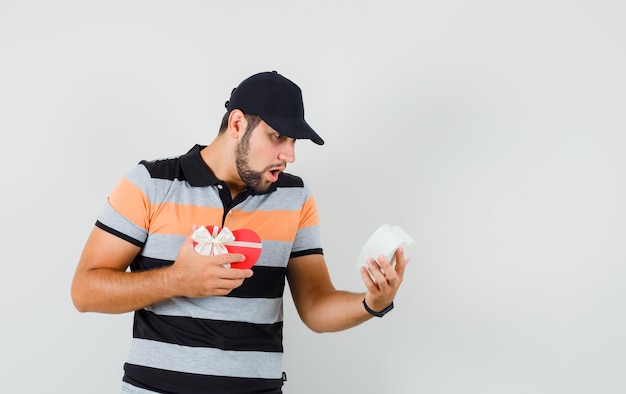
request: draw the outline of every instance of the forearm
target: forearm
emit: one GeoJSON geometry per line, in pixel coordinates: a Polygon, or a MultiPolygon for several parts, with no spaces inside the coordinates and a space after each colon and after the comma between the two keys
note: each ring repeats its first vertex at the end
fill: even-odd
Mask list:
{"type": "Polygon", "coordinates": [[[173,286],[168,283],[167,268],[158,269],[140,272],[122,272],[107,268],[98,268],[82,272],[74,281],[72,285],[72,298],[76,309],[83,312],[122,313],[134,311],[163,300],[176,296],[173,286]]]}
{"type": "Polygon", "coordinates": [[[387,260],[382,261],[380,267],[373,262],[370,268],[374,273],[375,281],[364,267],[361,271],[361,276],[367,288],[367,293],[357,293],[338,290],[332,285],[323,257],[319,255],[309,255],[291,259],[288,266],[287,276],[295,305],[302,320],[309,328],[316,332],[330,332],[344,330],[358,325],[372,318],[373,315],[366,311],[363,302],[365,298],[369,308],[375,312],[382,312],[391,305],[401,282],[406,262],[401,251],[396,254],[397,264],[395,272],[387,260]]]}
{"type": "Polygon", "coordinates": [[[364,308],[362,302],[365,296],[365,293],[355,293],[335,290],[323,293],[312,299],[306,309],[307,312],[301,316],[306,325],[312,330],[316,332],[333,332],[340,331],[354,327],[368,320],[373,317],[364,308]]]}

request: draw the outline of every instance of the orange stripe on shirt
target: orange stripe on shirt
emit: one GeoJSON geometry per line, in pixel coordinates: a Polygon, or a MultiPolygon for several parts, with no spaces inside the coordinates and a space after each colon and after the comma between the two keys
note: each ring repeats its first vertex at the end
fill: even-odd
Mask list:
{"type": "Polygon", "coordinates": [[[299,226],[301,228],[305,228],[310,226],[319,225],[319,218],[318,211],[316,206],[314,197],[311,195],[306,201],[303,205],[301,218],[299,226]]]}
{"type": "Polygon", "coordinates": [[[139,187],[126,178],[122,178],[111,193],[108,199],[112,207],[120,214],[140,228],[147,229],[149,224],[149,218],[146,213],[150,210],[151,203],[148,198],[139,187]]]}
{"type": "Polygon", "coordinates": [[[253,229],[259,236],[263,240],[293,241],[293,237],[297,230],[296,225],[298,216],[300,215],[300,211],[277,210],[269,211],[257,211],[249,212],[232,209],[228,214],[225,222],[225,226],[232,230],[243,229],[253,229]]]}
{"type": "Polygon", "coordinates": [[[233,230],[248,228],[254,229],[262,240],[271,240],[292,242],[297,231],[299,229],[319,224],[319,219],[314,200],[311,196],[303,206],[302,210],[280,210],[266,211],[260,210],[249,212],[232,209],[227,216],[225,226],[233,230]],[[297,229],[295,223],[299,223],[297,229]]]}
{"type": "Polygon", "coordinates": [[[186,234],[190,232],[193,224],[200,225],[221,225],[223,209],[212,207],[170,203],[152,204],[142,190],[126,178],[122,178],[109,197],[109,202],[116,211],[139,227],[144,229],[153,234],[186,234]]]}
{"type": "Polygon", "coordinates": [[[192,225],[204,226],[215,225],[221,226],[223,213],[223,209],[214,207],[189,205],[170,203],[163,203],[158,206],[154,206],[156,218],[150,222],[149,232],[152,234],[186,234],[191,232],[192,225]]]}

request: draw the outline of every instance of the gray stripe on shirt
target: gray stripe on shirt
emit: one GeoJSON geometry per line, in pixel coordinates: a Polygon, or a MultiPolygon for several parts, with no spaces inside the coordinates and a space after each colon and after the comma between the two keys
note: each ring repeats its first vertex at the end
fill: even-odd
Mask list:
{"type": "Polygon", "coordinates": [[[189,347],[141,339],[133,338],[128,362],[132,364],[154,368],[195,374],[234,377],[274,379],[281,378],[282,364],[282,353],[243,351],[226,351],[218,349],[189,347]]]}
{"type": "Polygon", "coordinates": [[[248,322],[256,324],[271,324],[283,321],[283,302],[282,298],[269,299],[263,298],[239,298],[214,296],[216,297],[198,298],[192,298],[180,297],[169,299],[145,308],[147,310],[159,315],[174,316],[181,316],[206,319],[229,321],[239,321],[248,322]]]}

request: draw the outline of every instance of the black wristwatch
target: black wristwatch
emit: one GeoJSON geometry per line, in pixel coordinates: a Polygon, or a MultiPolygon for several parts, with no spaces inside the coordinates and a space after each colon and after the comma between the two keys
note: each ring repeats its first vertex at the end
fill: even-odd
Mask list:
{"type": "Polygon", "coordinates": [[[394,306],[393,301],[390,305],[379,312],[377,312],[371,309],[366,303],[365,298],[364,298],[362,303],[366,311],[372,315],[378,317],[382,317],[394,308],[394,306]]]}

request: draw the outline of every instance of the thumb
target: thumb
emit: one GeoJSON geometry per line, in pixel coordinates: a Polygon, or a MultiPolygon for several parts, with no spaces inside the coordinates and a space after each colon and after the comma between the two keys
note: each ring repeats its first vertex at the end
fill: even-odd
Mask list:
{"type": "Polygon", "coordinates": [[[195,224],[193,224],[192,227],[191,231],[186,235],[184,240],[183,243],[182,248],[189,249],[193,249],[195,245],[194,244],[193,235],[196,230],[199,227],[195,224]]]}

